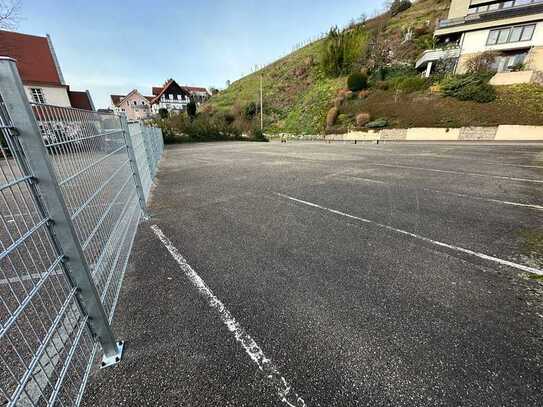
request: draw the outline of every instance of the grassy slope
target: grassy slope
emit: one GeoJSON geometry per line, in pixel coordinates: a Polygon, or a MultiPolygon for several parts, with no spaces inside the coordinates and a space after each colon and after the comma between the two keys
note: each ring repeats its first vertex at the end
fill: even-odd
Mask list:
{"type": "Polygon", "coordinates": [[[393,91],[373,90],[367,99],[359,99],[348,101],[340,108],[340,112],[344,118],[343,123],[334,127],[335,132],[344,132],[349,127],[354,127],[356,114],[362,112],[369,112],[373,118],[387,118],[391,127],[403,128],[414,127],[452,127],[475,126],[491,126],[501,124],[516,124],[539,125],[543,124],[543,87],[535,85],[518,85],[498,88],[498,97],[495,102],[482,104],[475,102],[458,100],[426,92],[419,92],[397,96],[393,91]]]}
{"type": "MultiPolygon", "coordinates": [[[[249,102],[258,101],[260,74],[264,78],[265,125],[268,132],[274,133],[283,132],[313,134],[323,132],[326,113],[331,107],[338,91],[346,86],[346,77],[328,78],[321,72],[318,61],[322,41],[317,41],[277,61],[258,72],[247,76],[233,83],[230,88],[213,97],[209,103],[215,111],[239,112],[249,102]]],[[[341,131],[353,126],[356,113],[369,111],[373,117],[388,117],[393,126],[401,127],[420,126],[445,126],[511,124],[542,124],[543,93],[532,87],[500,88],[498,101],[488,104],[463,102],[426,93],[405,95],[395,98],[393,93],[388,91],[372,90],[369,99],[347,101],[340,110],[346,119],[337,130],[341,131]],[[531,98],[533,103],[526,103],[526,97],[531,98]]],[[[450,0],[420,0],[408,10],[389,20],[385,31],[390,38],[400,36],[406,29],[419,26],[446,16],[450,0]]],[[[397,56],[403,60],[415,60],[421,47],[409,42],[396,50],[397,56]]]]}

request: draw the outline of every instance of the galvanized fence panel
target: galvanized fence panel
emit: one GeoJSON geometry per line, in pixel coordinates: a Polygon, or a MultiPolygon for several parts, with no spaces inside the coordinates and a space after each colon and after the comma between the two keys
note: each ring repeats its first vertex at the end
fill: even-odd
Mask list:
{"type": "Polygon", "coordinates": [[[142,205],[147,199],[163,148],[161,132],[139,123],[126,124],[124,117],[55,106],[30,104],[26,100],[27,122],[21,120],[26,116],[15,109],[21,106],[8,98],[25,94],[19,79],[17,83],[7,83],[9,74],[4,75],[4,67],[15,62],[0,59],[0,251],[0,404],[28,406],[39,405],[78,405],[100,344],[106,357],[117,350],[109,325],[112,319],[135,236],[142,214],[142,205]],[[51,197],[59,199],[60,207],[51,197]],[[79,252],[80,264],[75,261],[79,252]],[[86,275],[89,286],[84,285],[86,275]]]}

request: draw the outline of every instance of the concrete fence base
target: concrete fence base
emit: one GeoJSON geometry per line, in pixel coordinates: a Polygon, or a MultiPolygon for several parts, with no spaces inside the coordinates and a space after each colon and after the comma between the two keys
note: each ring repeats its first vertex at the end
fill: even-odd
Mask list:
{"type": "Polygon", "coordinates": [[[350,132],[345,134],[313,135],[300,135],[284,134],[276,135],[284,139],[314,141],[314,140],[337,141],[543,141],[543,126],[507,125],[501,125],[494,127],[473,127],[451,128],[426,128],[392,129],[375,130],[350,132]]]}

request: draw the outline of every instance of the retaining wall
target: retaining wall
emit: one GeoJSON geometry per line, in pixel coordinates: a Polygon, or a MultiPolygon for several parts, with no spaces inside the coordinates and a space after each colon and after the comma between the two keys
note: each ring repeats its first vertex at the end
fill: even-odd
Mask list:
{"type": "Polygon", "coordinates": [[[366,132],[360,131],[343,134],[315,135],[302,135],[282,134],[277,136],[291,140],[317,140],[340,141],[543,141],[543,126],[507,125],[502,125],[495,127],[473,127],[451,128],[422,128],[370,130],[366,132]]]}

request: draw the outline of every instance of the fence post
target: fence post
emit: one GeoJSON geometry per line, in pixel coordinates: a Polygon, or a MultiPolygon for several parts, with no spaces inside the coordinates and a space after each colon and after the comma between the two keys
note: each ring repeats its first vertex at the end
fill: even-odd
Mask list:
{"type": "Polygon", "coordinates": [[[22,146],[35,181],[38,186],[41,196],[47,207],[56,239],[64,257],[64,261],[69,271],[68,279],[77,290],[77,299],[82,309],[88,316],[88,326],[92,333],[102,346],[103,352],[102,366],[107,367],[116,364],[121,360],[124,343],[116,341],[98,293],[91,276],[89,267],[78,239],[68,210],[65,202],[40,131],[17,69],[16,60],[5,57],[0,57],[0,89],[3,96],[5,107],[13,125],[19,142],[22,146]]]}
{"type": "Polygon", "coordinates": [[[120,115],[121,126],[122,126],[128,153],[131,165],[139,201],[143,216],[144,219],[147,218],[146,211],[146,202],[145,195],[141,181],[141,177],[136,157],[132,138],[130,134],[127,118],[125,115],[120,115]]]}

